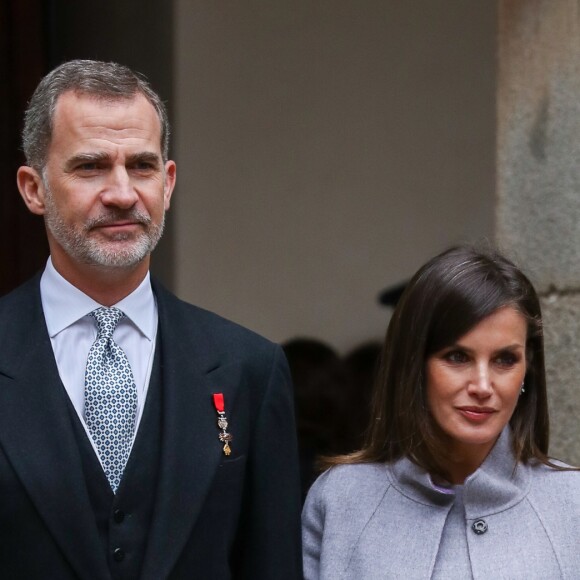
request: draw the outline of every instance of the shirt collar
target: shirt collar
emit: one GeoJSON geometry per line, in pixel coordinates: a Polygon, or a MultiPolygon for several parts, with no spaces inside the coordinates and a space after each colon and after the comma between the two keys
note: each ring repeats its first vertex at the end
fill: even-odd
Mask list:
{"type": "MultiPolygon", "coordinates": [[[[58,273],[49,257],[46,267],[41,278],[40,286],[42,303],[48,331],[51,338],[102,305],[94,300],[70,283],[58,273]]],[[[150,340],[155,338],[155,322],[157,311],[150,280],[150,275],[148,271],[146,276],[138,287],[130,294],[114,305],[125,313],[128,318],[142,334],[150,340]]]]}

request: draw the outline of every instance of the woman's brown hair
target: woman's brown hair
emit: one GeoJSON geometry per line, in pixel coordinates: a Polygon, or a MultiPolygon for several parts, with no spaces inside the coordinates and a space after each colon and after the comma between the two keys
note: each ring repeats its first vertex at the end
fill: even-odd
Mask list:
{"type": "Polygon", "coordinates": [[[419,269],[406,288],[394,312],[386,334],[374,396],[372,417],[364,447],[356,453],[326,459],[325,466],[348,463],[393,461],[405,456],[432,473],[444,475],[446,452],[426,402],[425,363],[429,356],[453,344],[486,317],[503,307],[513,307],[523,315],[527,323],[525,392],[521,396],[510,420],[515,457],[524,463],[534,458],[548,465],[549,423],[545,373],[541,310],[538,296],[528,278],[510,261],[497,252],[479,250],[465,245],[445,251],[432,259],[419,269]]]}

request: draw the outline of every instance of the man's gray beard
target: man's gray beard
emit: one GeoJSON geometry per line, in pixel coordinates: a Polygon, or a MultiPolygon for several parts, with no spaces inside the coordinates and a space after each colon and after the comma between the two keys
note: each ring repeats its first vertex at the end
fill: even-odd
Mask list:
{"type": "Polygon", "coordinates": [[[45,183],[45,212],[44,217],[47,228],[69,256],[83,263],[93,265],[110,268],[124,268],[136,265],[152,252],[162,235],[164,229],[165,213],[160,224],[153,224],[149,216],[133,209],[129,210],[111,209],[97,218],[90,219],[79,230],[65,223],[58,211],[49,187],[45,183]],[[121,232],[106,242],[93,239],[89,234],[93,227],[125,219],[141,223],[145,229],[142,233],[138,234],[132,242],[126,242],[132,236],[126,232],[121,232]],[[116,247],[115,241],[125,242],[116,247]]]}

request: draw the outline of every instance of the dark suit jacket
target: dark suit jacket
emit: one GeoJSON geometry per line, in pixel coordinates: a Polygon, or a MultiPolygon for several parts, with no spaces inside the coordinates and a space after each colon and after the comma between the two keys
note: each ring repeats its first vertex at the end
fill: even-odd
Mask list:
{"type": "MultiPolygon", "coordinates": [[[[182,579],[218,580],[230,578],[276,580],[301,578],[299,527],[300,503],[291,387],[285,360],[278,347],[255,334],[206,311],[185,303],[154,283],[159,312],[159,333],[162,349],[163,426],[161,464],[154,513],[141,578],[145,580],[182,579]],[[233,440],[231,456],[223,455],[211,394],[223,392],[233,440]]],[[[110,577],[99,539],[82,472],[79,450],[71,425],[66,392],[60,379],[43,316],[38,276],[0,300],[0,579],[72,579],[103,580],[110,577]]]]}

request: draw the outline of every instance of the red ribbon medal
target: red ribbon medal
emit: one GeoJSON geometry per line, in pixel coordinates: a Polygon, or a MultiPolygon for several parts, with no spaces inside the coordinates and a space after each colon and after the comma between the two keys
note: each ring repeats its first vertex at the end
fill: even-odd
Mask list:
{"type": "Polygon", "coordinates": [[[217,393],[212,395],[214,405],[218,415],[217,425],[221,431],[218,436],[220,442],[224,443],[223,448],[223,453],[228,457],[231,453],[231,449],[229,443],[233,438],[231,434],[227,432],[228,422],[225,413],[225,408],[224,397],[222,393],[217,393]]]}

